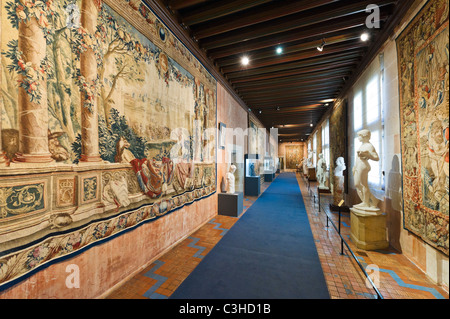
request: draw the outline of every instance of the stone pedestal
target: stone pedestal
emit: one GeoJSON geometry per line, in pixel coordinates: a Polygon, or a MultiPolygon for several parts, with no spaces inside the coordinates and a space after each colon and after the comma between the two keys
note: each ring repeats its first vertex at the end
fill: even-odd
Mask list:
{"type": "Polygon", "coordinates": [[[318,186],[318,192],[321,193],[331,193],[330,189],[328,187],[324,186],[318,186]]]}
{"type": "Polygon", "coordinates": [[[238,217],[243,211],[243,192],[239,192],[235,193],[218,193],[218,214],[228,216],[234,217],[238,217]]]}
{"type": "Polygon", "coordinates": [[[351,230],[351,240],[359,249],[370,250],[385,249],[389,247],[389,243],[386,239],[386,214],[383,214],[378,208],[370,211],[363,210],[358,208],[353,207],[350,208],[351,230]]]}
{"type": "Polygon", "coordinates": [[[308,167],[308,180],[312,181],[316,181],[316,171],[314,167],[308,167]]]}

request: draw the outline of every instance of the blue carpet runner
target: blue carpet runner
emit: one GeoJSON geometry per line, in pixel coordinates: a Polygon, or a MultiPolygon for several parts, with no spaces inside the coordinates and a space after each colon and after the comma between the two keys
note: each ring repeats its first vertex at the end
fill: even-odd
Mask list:
{"type": "Polygon", "coordinates": [[[294,173],[281,173],[271,184],[268,188],[241,217],[212,250],[208,253],[194,270],[171,296],[171,299],[328,299],[329,295],[299,186],[294,173]]]}

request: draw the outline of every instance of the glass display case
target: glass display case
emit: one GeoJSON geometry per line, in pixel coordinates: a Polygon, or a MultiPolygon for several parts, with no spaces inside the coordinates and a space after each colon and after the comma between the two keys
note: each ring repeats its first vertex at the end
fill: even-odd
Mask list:
{"type": "Polygon", "coordinates": [[[256,155],[249,155],[247,154],[245,158],[245,169],[246,173],[245,176],[248,177],[255,177],[259,176],[259,165],[258,156],[256,155]]]}
{"type": "Polygon", "coordinates": [[[245,177],[244,186],[244,194],[251,196],[259,196],[260,192],[260,186],[259,163],[259,158],[257,154],[245,154],[244,159],[245,163],[244,164],[245,177]]]}
{"type": "Polygon", "coordinates": [[[272,182],[275,177],[275,171],[274,162],[273,158],[269,156],[265,156],[264,158],[263,165],[265,177],[265,181],[268,182],[272,182]]]}
{"type": "Polygon", "coordinates": [[[267,155],[264,159],[264,173],[266,174],[275,172],[274,171],[274,161],[272,157],[268,156],[267,155]]]}

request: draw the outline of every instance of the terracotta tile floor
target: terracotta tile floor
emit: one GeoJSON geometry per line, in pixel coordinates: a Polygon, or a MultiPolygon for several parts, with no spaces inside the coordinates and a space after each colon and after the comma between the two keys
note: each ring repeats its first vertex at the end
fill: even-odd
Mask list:
{"type": "MultiPolygon", "coordinates": [[[[360,267],[344,244],[343,255],[341,255],[340,237],[331,222],[327,223],[326,212],[337,229],[338,227],[338,213],[329,211],[328,205],[332,200],[332,195],[320,194],[321,207],[319,213],[319,197],[317,193],[317,183],[311,182],[309,189],[307,180],[297,174],[297,178],[303,197],[321,263],[331,298],[336,299],[361,299],[376,298],[376,294],[370,283],[366,283],[366,279],[360,267]]],[[[434,284],[422,271],[403,255],[391,248],[386,250],[370,251],[365,251],[357,248],[350,240],[350,213],[341,213],[341,234],[361,264],[373,281],[384,299],[449,299],[449,294],[440,287],[434,284]]]]}
{"type": "MultiPolygon", "coordinates": [[[[165,299],[169,297],[217,243],[239,218],[218,215],[135,276],[110,293],[106,299],[165,299]]],[[[317,192],[315,202],[312,190],[316,188],[312,184],[310,192],[304,179],[297,173],[297,179],[299,183],[308,215],[320,260],[331,298],[336,299],[368,299],[376,297],[374,290],[366,287],[365,278],[360,268],[345,248],[344,255],[340,255],[340,246],[339,237],[330,222],[327,228],[325,212],[318,212],[317,192]]],[[[394,251],[362,251],[353,246],[349,238],[347,242],[365,269],[369,265],[367,271],[374,279],[384,299],[418,299],[449,298],[448,293],[431,282],[426,275],[404,256],[394,251]],[[372,267],[377,267],[379,271],[374,271],[372,267]]],[[[341,218],[341,233],[348,238],[350,223],[348,213],[342,213],[341,218]]],[[[244,196],[244,213],[255,201],[257,197],[244,196]]],[[[328,213],[337,226],[337,213],[328,213]]],[[[261,190],[262,194],[266,190],[270,183],[264,183],[261,190]]],[[[326,201],[326,197],[322,195],[322,201],[326,201]]]]}

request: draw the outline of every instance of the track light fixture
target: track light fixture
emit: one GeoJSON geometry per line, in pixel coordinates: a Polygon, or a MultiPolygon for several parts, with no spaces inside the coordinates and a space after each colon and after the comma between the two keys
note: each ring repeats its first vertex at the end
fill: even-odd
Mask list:
{"type": "Polygon", "coordinates": [[[319,46],[317,48],[318,51],[322,52],[324,48],[325,42],[324,38],[323,40],[322,38],[322,44],[319,46]]]}

